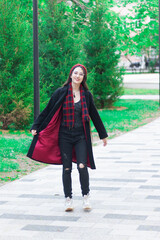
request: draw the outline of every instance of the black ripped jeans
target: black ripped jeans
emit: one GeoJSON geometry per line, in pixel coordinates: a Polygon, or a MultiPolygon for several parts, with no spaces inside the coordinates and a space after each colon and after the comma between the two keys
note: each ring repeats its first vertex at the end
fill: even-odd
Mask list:
{"type": "Polygon", "coordinates": [[[61,126],[60,128],[59,135],[59,145],[62,159],[63,167],[62,179],[63,181],[63,186],[65,197],[69,197],[72,198],[72,181],[71,177],[72,167],[72,158],[73,146],[75,149],[77,163],[77,167],[79,172],[79,177],[81,186],[82,194],[83,196],[88,194],[89,192],[89,177],[87,165],[87,147],[85,135],[83,127],[68,129],[70,128],[61,126]],[[80,164],[82,164],[85,166],[82,168],[80,168],[80,164]]]}

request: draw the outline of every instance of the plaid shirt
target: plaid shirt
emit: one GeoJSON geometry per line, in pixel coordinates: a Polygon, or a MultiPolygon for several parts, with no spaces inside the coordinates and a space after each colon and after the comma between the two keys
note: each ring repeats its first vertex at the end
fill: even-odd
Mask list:
{"type": "MultiPolygon", "coordinates": [[[[63,116],[64,126],[70,127],[70,128],[74,127],[74,104],[72,88],[72,84],[70,82],[69,84],[68,93],[63,104],[63,116]]],[[[86,103],[85,95],[84,90],[82,84],[80,87],[80,95],[82,110],[82,120],[83,122],[91,120],[90,119],[86,103]]]]}

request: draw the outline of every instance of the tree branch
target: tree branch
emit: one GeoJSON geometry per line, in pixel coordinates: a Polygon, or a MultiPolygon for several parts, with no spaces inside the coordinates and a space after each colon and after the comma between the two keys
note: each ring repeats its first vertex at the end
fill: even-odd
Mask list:
{"type": "MultiPolygon", "coordinates": [[[[82,4],[77,0],[71,0],[69,1],[73,2],[83,10],[86,9],[90,9],[88,7],[83,4],[82,4]]],[[[67,0],[57,0],[57,3],[63,2],[63,1],[67,2],[67,0]]]]}

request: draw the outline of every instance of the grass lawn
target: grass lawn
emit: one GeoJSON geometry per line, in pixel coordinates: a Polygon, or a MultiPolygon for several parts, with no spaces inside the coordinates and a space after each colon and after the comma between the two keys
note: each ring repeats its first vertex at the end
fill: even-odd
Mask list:
{"type": "Polygon", "coordinates": [[[45,164],[42,164],[38,162],[35,162],[26,157],[26,154],[28,150],[32,138],[31,135],[29,134],[24,133],[20,132],[13,133],[5,132],[1,132],[0,139],[0,144],[1,148],[0,155],[0,182],[1,184],[5,182],[12,181],[21,177],[22,176],[34,171],[45,166],[45,164]]]}
{"type": "MultiPolygon", "coordinates": [[[[26,157],[27,152],[32,139],[31,133],[27,132],[22,132],[18,131],[14,132],[0,131],[0,144],[1,148],[0,155],[0,184],[20,178],[20,177],[43,167],[47,164],[40,163],[32,160],[26,157]]],[[[160,112],[158,109],[158,101],[148,100],[119,100],[112,109],[108,109],[100,110],[99,112],[103,122],[109,134],[109,138],[112,138],[126,132],[145,124],[149,122],[159,116],[160,116],[160,112]]],[[[92,123],[93,138],[94,142],[97,140],[97,134],[92,123]]]]}
{"type": "MultiPolygon", "coordinates": [[[[109,134],[110,139],[111,138],[136,128],[149,122],[160,115],[160,111],[158,109],[159,105],[159,101],[147,100],[118,100],[112,109],[100,110],[99,112],[102,120],[109,134]]],[[[94,124],[91,124],[92,128],[92,131],[94,132],[96,131],[93,125],[94,124]]]]}
{"type": "Polygon", "coordinates": [[[125,88],[124,95],[159,95],[159,90],[157,89],[133,89],[125,88]]]}

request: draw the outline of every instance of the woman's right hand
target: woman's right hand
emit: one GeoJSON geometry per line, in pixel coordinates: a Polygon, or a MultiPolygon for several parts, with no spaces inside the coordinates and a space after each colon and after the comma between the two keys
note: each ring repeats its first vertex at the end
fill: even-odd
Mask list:
{"type": "Polygon", "coordinates": [[[37,131],[35,130],[31,130],[31,132],[33,136],[37,135],[37,131]]]}

